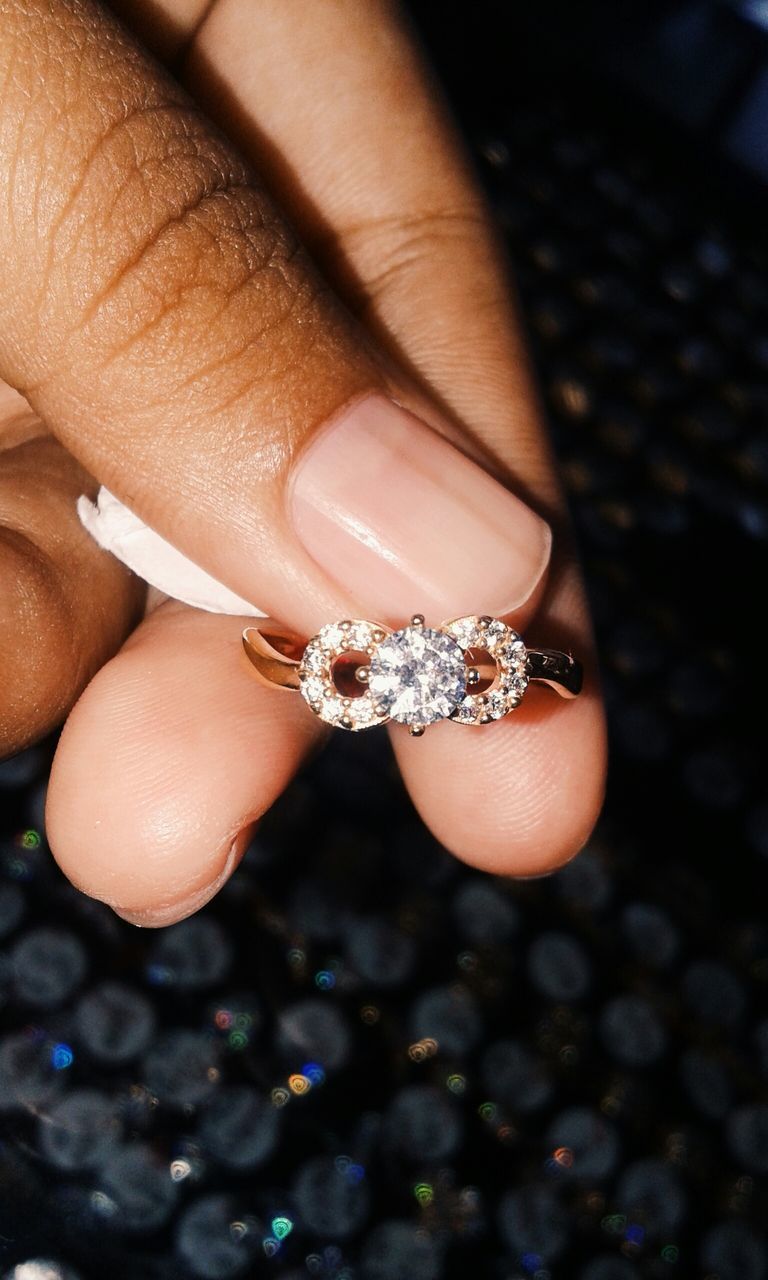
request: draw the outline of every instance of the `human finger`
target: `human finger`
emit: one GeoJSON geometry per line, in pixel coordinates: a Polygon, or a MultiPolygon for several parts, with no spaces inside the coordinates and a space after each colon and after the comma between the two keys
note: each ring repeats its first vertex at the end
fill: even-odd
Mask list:
{"type": "Polygon", "coordinates": [[[481,595],[491,612],[530,608],[546,572],[550,542],[546,522],[467,455],[468,442],[435,408],[424,422],[408,408],[423,407],[406,379],[375,349],[317,275],[252,170],[112,19],[87,0],[5,4],[0,147],[0,217],[2,325],[0,364],[70,451],[160,533],[240,594],[306,631],[354,606],[390,621],[414,598],[430,614],[462,608],[481,595]],[[35,218],[24,214],[38,192],[35,218]],[[39,82],[47,85],[44,95],[29,92],[39,82]]]}
{"type": "Polygon", "coordinates": [[[79,493],[95,493],[96,485],[80,465],[48,434],[23,400],[0,383],[0,681],[0,757],[15,753],[56,727],[93,674],[116,649],[140,615],[145,585],[87,537],[76,516],[75,505],[79,493]]]}
{"type": "Polygon", "coordinates": [[[530,638],[572,650],[586,660],[587,682],[577,703],[560,704],[548,691],[531,690],[522,708],[500,724],[478,732],[437,725],[416,743],[395,728],[391,737],[415,802],[444,844],[477,864],[527,875],[567,861],[584,842],[601,806],[605,772],[605,727],[595,672],[589,616],[556,469],[530,371],[503,253],[474,176],[443,104],[396,5],[378,0],[362,9],[355,1],[282,0],[260,6],[257,40],[251,8],[240,0],[221,0],[202,21],[190,4],[183,57],[183,73],[191,89],[249,154],[259,159],[304,236],[361,315],[417,374],[425,388],[461,422],[463,430],[496,460],[503,473],[545,511],[555,530],[555,562],[530,638]],[[279,91],[284,66],[291,65],[300,93],[279,91]]]}
{"type": "Polygon", "coordinates": [[[106,902],[133,923],[157,926],[180,919],[201,907],[227,880],[245,851],[253,824],[276,799],[300,763],[321,738],[322,728],[297,705],[283,705],[249,676],[239,640],[244,620],[201,612],[171,601],[154,610],[91,682],[68,719],[54,759],[47,801],[47,835],[62,869],[82,891],[106,902]]]}

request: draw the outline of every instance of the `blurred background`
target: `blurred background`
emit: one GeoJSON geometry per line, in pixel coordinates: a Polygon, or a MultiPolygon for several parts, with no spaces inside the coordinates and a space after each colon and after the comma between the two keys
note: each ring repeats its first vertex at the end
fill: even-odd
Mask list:
{"type": "Polygon", "coordinates": [[[235,878],[204,912],[170,930],[139,932],[65,884],[46,850],[43,808],[50,743],[0,765],[0,1275],[15,1280],[222,1280],[236,1276],[339,1280],[763,1280],[768,1274],[768,927],[765,908],[768,844],[761,617],[768,532],[768,244],[768,5],[760,0],[614,0],[614,4],[480,0],[461,7],[416,0],[410,5],[471,144],[515,260],[524,311],[580,539],[596,620],[612,733],[612,768],[605,816],[589,847],[561,873],[532,883],[498,880],[460,867],[419,827],[378,734],[336,738],[269,817],[235,878]]]}

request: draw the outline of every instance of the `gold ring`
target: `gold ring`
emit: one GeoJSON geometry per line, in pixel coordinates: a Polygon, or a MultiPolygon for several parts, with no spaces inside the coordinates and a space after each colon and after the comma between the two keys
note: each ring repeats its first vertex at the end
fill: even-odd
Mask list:
{"type": "Polygon", "coordinates": [[[520,705],[530,681],[547,683],[566,699],[576,696],[582,688],[582,665],[571,656],[556,650],[527,647],[519,634],[501,620],[486,616],[465,616],[441,624],[439,628],[428,627],[418,613],[399,631],[368,620],[346,620],[326,625],[308,641],[270,624],[248,627],[242,635],[245,652],[261,678],[267,685],[300,692],[314,714],[327,724],[355,732],[394,720],[407,726],[412,736],[421,736],[427,726],[445,718],[464,725],[486,724],[504,717],[520,705]]]}

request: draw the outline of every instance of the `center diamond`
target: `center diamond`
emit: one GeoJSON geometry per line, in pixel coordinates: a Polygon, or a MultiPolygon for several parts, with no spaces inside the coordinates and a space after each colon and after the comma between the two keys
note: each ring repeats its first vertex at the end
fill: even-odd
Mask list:
{"type": "Polygon", "coordinates": [[[467,670],[462,649],[452,637],[440,631],[412,624],[393,633],[380,643],[370,661],[368,687],[376,703],[394,720],[409,725],[426,725],[449,716],[465,696],[467,670]]]}

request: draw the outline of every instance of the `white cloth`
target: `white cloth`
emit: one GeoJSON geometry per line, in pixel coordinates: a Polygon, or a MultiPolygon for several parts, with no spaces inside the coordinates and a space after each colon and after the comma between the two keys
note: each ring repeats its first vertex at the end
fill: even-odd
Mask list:
{"type": "Polygon", "coordinates": [[[85,495],[78,498],[77,509],[81,523],[100,546],[111,553],[141,578],[167,595],[202,610],[217,613],[263,617],[264,613],[216,580],[145,524],[102,485],[93,504],[85,495]]]}

